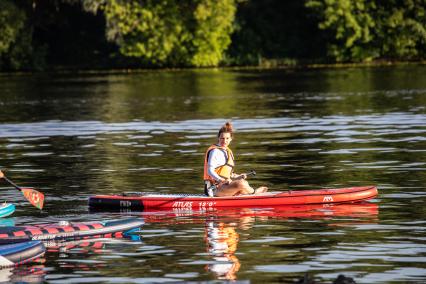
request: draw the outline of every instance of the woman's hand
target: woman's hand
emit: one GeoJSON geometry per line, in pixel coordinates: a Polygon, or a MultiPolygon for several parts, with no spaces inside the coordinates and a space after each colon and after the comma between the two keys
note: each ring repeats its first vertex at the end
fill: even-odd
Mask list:
{"type": "Polygon", "coordinates": [[[243,173],[238,175],[237,174],[233,176],[233,180],[247,179],[245,178],[247,178],[247,174],[243,173]]]}

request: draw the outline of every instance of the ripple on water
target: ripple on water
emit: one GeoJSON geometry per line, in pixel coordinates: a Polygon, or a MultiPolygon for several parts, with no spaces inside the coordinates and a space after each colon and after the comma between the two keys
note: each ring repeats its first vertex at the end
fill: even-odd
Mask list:
{"type": "Polygon", "coordinates": [[[33,157],[44,156],[48,156],[54,154],[53,152],[26,152],[28,153],[24,153],[21,155],[26,156],[33,157]]]}
{"type": "MultiPolygon", "coordinates": [[[[423,127],[426,119],[424,114],[398,113],[384,113],[386,114],[371,116],[366,115],[350,116],[331,116],[319,118],[294,118],[284,117],[249,119],[234,119],[233,122],[235,127],[241,132],[253,132],[261,130],[266,131],[277,131],[281,129],[286,132],[310,132],[310,131],[326,133],[332,136],[340,136],[351,137],[361,135],[368,135],[368,132],[359,130],[362,128],[371,130],[372,129],[396,129],[400,135],[404,133],[404,128],[411,127],[410,132],[415,127],[423,127]]],[[[10,139],[14,137],[24,138],[29,137],[76,136],[91,136],[103,133],[122,133],[128,131],[136,131],[146,133],[141,135],[159,135],[169,132],[184,132],[201,133],[197,136],[189,135],[185,137],[199,138],[206,133],[210,133],[215,132],[217,125],[221,125],[223,120],[212,119],[210,120],[198,120],[196,124],[191,120],[176,122],[163,123],[157,122],[146,122],[142,121],[118,123],[107,123],[99,121],[56,121],[27,123],[7,124],[3,124],[0,133],[0,137],[7,137],[10,139]]],[[[418,133],[424,133],[425,130],[420,129],[418,133]]]]}
{"type": "MultiPolygon", "coordinates": [[[[407,112],[388,112],[380,106],[340,112],[349,115],[334,115],[331,110],[316,108],[300,114],[299,109],[281,109],[274,113],[283,117],[261,117],[233,120],[239,135],[235,145],[241,168],[256,168],[260,180],[282,188],[317,188],[325,186],[379,183],[380,213],[368,211],[354,215],[324,210],[302,216],[287,211],[284,217],[277,216],[258,218],[243,222],[239,217],[211,215],[207,218],[234,224],[238,235],[234,256],[241,259],[237,279],[244,281],[251,275],[262,273],[269,282],[277,281],[282,274],[294,275],[312,271],[316,277],[333,280],[341,273],[353,277],[357,283],[425,282],[425,220],[408,219],[425,217],[418,214],[426,196],[421,183],[426,164],[423,158],[426,115],[407,112]]],[[[2,166],[12,164],[12,171],[53,173],[46,182],[45,174],[33,180],[44,185],[43,190],[46,194],[46,210],[38,214],[18,192],[2,186],[2,198],[18,201],[16,225],[65,220],[85,221],[117,218],[121,215],[87,213],[87,198],[95,189],[106,193],[119,192],[129,183],[137,189],[147,183],[148,190],[174,193],[178,190],[192,190],[200,181],[193,181],[195,173],[203,167],[194,155],[204,155],[204,146],[216,139],[217,129],[226,119],[217,119],[170,121],[163,122],[138,120],[120,123],[111,123],[100,121],[53,121],[1,124],[0,135],[5,156],[2,166]],[[77,167],[69,167],[70,161],[79,163],[77,167]],[[183,179],[189,183],[187,187],[179,185],[183,179]],[[71,189],[67,194],[61,188],[71,189]],[[58,169],[60,163],[67,167],[58,169]]],[[[139,234],[144,242],[134,244],[107,242],[107,247],[89,249],[75,248],[53,255],[49,252],[43,271],[47,274],[43,280],[52,283],[115,282],[124,283],[180,282],[186,279],[200,281],[216,277],[206,266],[229,267],[232,262],[211,252],[204,233],[207,219],[188,216],[179,219],[175,216],[143,227],[139,234]],[[126,275],[118,274],[125,269],[126,275]]],[[[307,94],[307,99],[315,102],[347,100],[347,94],[341,93],[307,94]]],[[[279,94],[269,102],[275,103],[279,99],[287,103],[305,94],[279,94]]],[[[303,109],[309,102],[305,101],[292,105],[303,109]]],[[[400,92],[385,94],[397,98],[400,92]]]]}
{"type": "Polygon", "coordinates": [[[256,239],[246,240],[242,242],[249,243],[267,243],[278,242],[285,241],[283,242],[294,240],[294,238],[281,237],[275,236],[270,236],[266,237],[263,237],[259,239],[256,239]]]}
{"type": "Polygon", "coordinates": [[[408,280],[409,281],[415,283],[424,283],[424,275],[426,275],[426,269],[422,268],[410,267],[401,267],[395,268],[383,269],[383,272],[374,272],[366,274],[364,273],[358,273],[361,274],[357,279],[357,283],[393,283],[401,281],[406,284],[408,280]]]}

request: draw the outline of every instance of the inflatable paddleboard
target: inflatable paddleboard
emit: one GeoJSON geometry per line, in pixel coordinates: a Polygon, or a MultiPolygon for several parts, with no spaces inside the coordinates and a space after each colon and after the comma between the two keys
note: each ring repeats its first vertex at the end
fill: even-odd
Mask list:
{"type": "Polygon", "coordinates": [[[15,205],[7,203],[4,203],[0,204],[0,217],[5,217],[11,215],[15,210],[15,205]]]}
{"type": "Polygon", "coordinates": [[[138,228],[144,224],[143,219],[132,218],[120,220],[103,222],[90,222],[78,223],[62,221],[58,224],[48,224],[31,226],[7,227],[0,227],[0,244],[22,242],[32,240],[50,241],[51,240],[66,240],[79,239],[89,237],[98,237],[118,232],[126,232],[138,228]]]}
{"type": "Polygon", "coordinates": [[[351,203],[374,198],[378,193],[376,186],[364,186],[362,187],[355,187],[332,189],[310,190],[303,190],[280,192],[268,192],[260,194],[219,197],[210,197],[200,194],[161,194],[137,192],[130,192],[119,195],[97,195],[89,198],[89,206],[96,208],[103,208],[107,209],[118,208],[123,208],[143,210],[150,209],[177,209],[208,210],[213,208],[228,207],[253,207],[270,206],[293,205],[325,204],[344,203],[351,203]]]}

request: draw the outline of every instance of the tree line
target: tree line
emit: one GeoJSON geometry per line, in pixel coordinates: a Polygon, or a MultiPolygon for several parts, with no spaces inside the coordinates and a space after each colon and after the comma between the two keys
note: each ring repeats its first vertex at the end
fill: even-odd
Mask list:
{"type": "Polygon", "coordinates": [[[25,70],[78,69],[198,67],[262,65],[266,63],[285,64],[364,62],[385,60],[402,61],[418,61],[426,59],[426,0],[200,0],[0,0],[0,71],[25,70]]]}

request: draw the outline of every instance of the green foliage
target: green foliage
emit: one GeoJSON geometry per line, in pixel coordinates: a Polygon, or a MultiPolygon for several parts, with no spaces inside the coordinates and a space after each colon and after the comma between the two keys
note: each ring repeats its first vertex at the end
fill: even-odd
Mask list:
{"type": "Polygon", "coordinates": [[[407,58],[405,59],[425,58],[426,54],[426,0],[407,0],[403,1],[391,0],[384,5],[378,5],[377,14],[379,20],[378,39],[383,42],[381,55],[393,58],[407,58]]]}
{"type": "Polygon", "coordinates": [[[54,68],[116,68],[161,67],[208,67],[222,64],[233,65],[290,65],[308,62],[365,62],[384,59],[401,60],[426,60],[426,0],[227,0],[46,0],[40,1],[18,0],[0,0],[0,70],[38,70],[48,66],[54,68]]]}
{"type": "Polygon", "coordinates": [[[222,59],[223,53],[230,44],[231,42],[230,36],[233,30],[232,24],[236,10],[235,1],[233,0],[201,0],[198,4],[193,14],[196,21],[195,29],[193,39],[191,44],[193,52],[192,54],[191,63],[194,66],[217,66],[222,59]]]}
{"type": "Polygon", "coordinates": [[[29,21],[28,12],[21,6],[14,3],[19,1],[2,0],[0,3],[0,70],[42,70],[45,64],[46,50],[44,45],[36,46],[33,41],[33,28],[29,21]]]}
{"type": "Polygon", "coordinates": [[[23,44],[18,44],[20,40],[19,36],[22,32],[25,25],[26,17],[25,13],[16,6],[12,1],[6,0],[2,0],[0,3],[0,68],[9,69],[18,69],[20,66],[20,62],[19,57],[26,54],[26,50],[22,50],[25,45],[25,39],[23,44]]]}
{"type": "Polygon", "coordinates": [[[127,1],[113,0],[109,1],[99,0],[84,0],[83,4],[87,10],[96,11],[101,10],[105,14],[107,25],[106,37],[120,46],[120,52],[124,55],[157,65],[215,66],[220,63],[224,51],[230,43],[230,37],[235,11],[234,0],[159,0],[127,1]]]}
{"type": "Polygon", "coordinates": [[[11,45],[15,42],[19,32],[23,29],[26,18],[25,13],[18,8],[14,3],[8,0],[0,1],[0,55],[8,51],[11,45]]]}
{"type": "Polygon", "coordinates": [[[410,59],[425,55],[426,32],[425,28],[426,20],[425,14],[426,0],[359,0],[355,1],[347,0],[308,0],[305,5],[319,15],[319,22],[318,27],[328,35],[328,55],[338,62],[345,61],[368,61],[378,58],[385,58],[410,59]]]}
{"type": "Polygon", "coordinates": [[[328,32],[331,38],[328,49],[329,55],[337,61],[368,61],[372,59],[377,55],[370,45],[374,35],[375,22],[369,10],[376,8],[374,1],[366,0],[359,0],[355,1],[349,0],[307,0],[306,7],[314,9],[320,16],[319,28],[328,32]]]}

